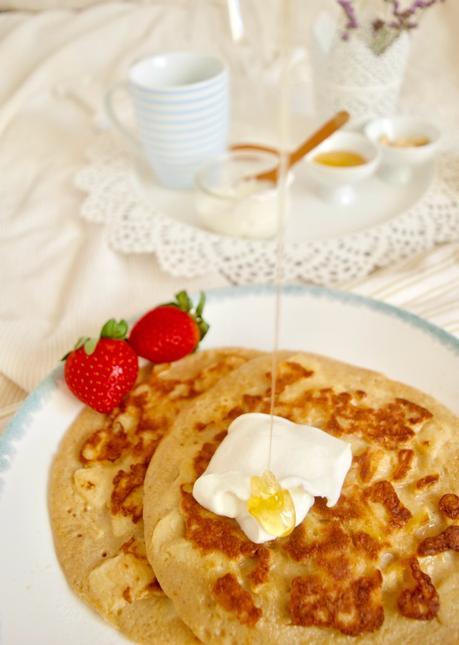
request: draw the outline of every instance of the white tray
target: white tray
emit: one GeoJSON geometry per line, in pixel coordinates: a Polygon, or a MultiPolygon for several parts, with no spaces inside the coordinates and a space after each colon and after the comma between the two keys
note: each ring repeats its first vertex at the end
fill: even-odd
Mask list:
{"type": "MultiPolygon", "coordinates": [[[[324,203],[312,190],[304,165],[298,164],[292,188],[291,211],[287,227],[285,257],[285,279],[330,284],[365,276],[373,270],[432,247],[438,243],[459,239],[459,157],[445,152],[435,164],[418,168],[411,181],[403,186],[388,184],[377,175],[363,183],[352,206],[338,206],[324,203]]],[[[247,240],[214,234],[201,227],[196,214],[193,191],[170,191],[159,186],[142,160],[127,153],[113,135],[106,133],[100,136],[90,151],[88,164],[76,175],[76,185],[87,194],[80,213],[88,220],[107,224],[107,240],[115,250],[122,253],[156,253],[162,270],[179,277],[192,277],[218,271],[235,284],[271,281],[275,272],[275,242],[247,240]]]]}

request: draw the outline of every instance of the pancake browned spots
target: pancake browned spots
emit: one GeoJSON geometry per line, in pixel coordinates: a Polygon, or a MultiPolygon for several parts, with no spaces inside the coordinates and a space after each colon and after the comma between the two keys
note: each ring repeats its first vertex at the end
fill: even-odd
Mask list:
{"type": "MultiPolygon", "coordinates": [[[[172,604],[165,596],[146,557],[143,516],[144,480],[149,462],[181,411],[220,380],[258,354],[255,350],[225,348],[198,352],[172,364],[151,366],[142,369],[136,386],[109,415],[101,415],[86,409],[64,438],[53,468],[50,490],[50,507],[58,555],[70,584],[88,604],[136,642],[157,644],[174,642],[189,645],[198,641],[175,613],[172,604]]],[[[259,583],[270,557],[260,551],[260,555],[248,560],[248,575],[253,572],[254,585],[259,583]]]]}
{"type": "MultiPolygon", "coordinates": [[[[291,361],[279,364],[278,382],[281,389],[273,412],[303,423],[313,423],[345,439],[349,435],[359,436],[370,442],[370,446],[353,460],[361,482],[368,483],[374,478],[386,452],[395,452],[395,464],[389,474],[390,478],[377,481],[366,487],[346,483],[338,503],[332,508],[328,508],[324,499],[317,498],[312,511],[290,537],[266,544],[267,551],[274,554],[280,550],[294,560],[304,562],[312,577],[297,578],[292,583],[291,613],[295,624],[321,624],[355,635],[377,629],[384,619],[380,595],[382,575],[376,565],[383,550],[389,546],[392,538],[412,517],[412,512],[401,502],[393,483],[405,479],[415,461],[415,449],[401,446],[411,441],[419,427],[432,417],[430,411],[408,399],[397,397],[377,407],[369,405],[369,398],[364,390],[344,391],[308,386],[315,371],[291,361]],[[331,611],[335,600],[333,581],[346,585],[346,610],[331,611]],[[357,579],[352,568],[358,561],[367,574],[357,579]],[[299,396],[288,396],[299,384],[305,388],[299,396]]],[[[182,509],[185,521],[185,536],[200,550],[211,552],[217,550],[236,560],[240,558],[247,540],[234,520],[216,516],[202,509],[186,491],[182,488],[182,509]]],[[[269,378],[265,380],[264,391],[243,394],[236,406],[223,412],[222,416],[229,424],[234,417],[242,413],[269,410],[269,378]]],[[[225,435],[225,430],[204,443],[193,458],[196,478],[202,473],[225,435]]],[[[265,575],[269,580],[269,563],[265,575]]]]}
{"type": "Polygon", "coordinates": [[[213,587],[213,591],[218,603],[222,605],[227,611],[234,612],[240,622],[247,625],[252,626],[256,624],[262,614],[262,610],[257,607],[254,602],[250,593],[243,589],[234,574],[229,573],[217,579],[213,587]]]}
{"type": "Polygon", "coordinates": [[[113,515],[130,515],[134,524],[142,517],[143,505],[142,495],[134,493],[142,488],[146,469],[161,440],[169,430],[178,412],[189,402],[247,360],[244,351],[215,351],[214,359],[209,363],[204,362],[203,367],[187,379],[167,378],[172,364],[164,364],[153,367],[148,375],[125,399],[119,408],[105,418],[102,427],[87,438],[80,450],[80,461],[86,466],[99,462],[110,461],[119,465],[119,469],[113,479],[110,510],[113,515]]]}
{"type": "Polygon", "coordinates": [[[416,558],[411,558],[407,564],[416,585],[407,589],[403,589],[398,598],[398,607],[403,616],[420,620],[432,620],[438,613],[440,604],[438,594],[429,576],[422,571],[416,558]]]}
{"type": "Polygon", "coordinates": [[[332,627],[349,636],[356,636],[363,633],[375,631],[382,625],[384,618],[384,612],[381,601],[382,576],[378,570],[370,575],[350,580],[346,585],[326,584],[320,576],[298,577],[293,580],[290,599],[290,612],[294,624],[304,626],[332,627]]]}
{"type": "Polygon", "coordinates": [[[452,519],[459,519],[459,496],[453,493],[449,493],[442,496],[439,502],[439,508],[442,513],[448,517],[452,519]]]}
{"type": "Polygon", "coordinates": [[[202,551],[207,552],[220,551],[229,558],[240,561],[254,560],[254,564],[247,577],[253,586],[257,586],[265,581],[268,576],[271,556],[268,549],[264,546],[255,544],[249,540],[234,521],[229,518],[217,516],[199,505],[188,490],[182,486],[181,495],[181,504],[185,522],[185,536],[202,551]]]}
{"type": "Polygon", "coordinates": [[[161,528],[154,546],[153,561],[166,592],[175,596],[184,616],[199,637],[214,644],[220,642],[282,643],[301,642],[321,643],[344,640],[343,635],[394,643],[390,630],[394,624],[417,634],[431,621],[429,634],[440,628],[434,618],[450,558],[456,558],[456,527],[445,527],[445,517],[454,510],[455,498],[448,497],[440,504],[438,490],[451,490],[451,473],[436,456],[444,453],[443,443],[448,436],[441,425],[455,427],[436,402],[416,391],[375,374],[309,355],[291,356],[279,364],[278,385],[274,413],[301,424],[309,424],[335,435],[352,444],[353,461],[337,504],[329,508],[326,499],[318,498],[302,523],[289,536],[268,542],[255,552],[234,519],[217,516],[199,506],[190,495],[194,481],[207,466],[233,418],[248,412],[269,412],[271,378],[268,358],[257,359],[259,368],[241,370],[229,389],[219,388],[214,399],[208,398],[177,422],[167,456],[175,466],[173,486],[181,485],[178,510],[157,513],[161,528]],[[251,625],[236,608],[242,597],[264,613],[251,625]],[[201,583],[199,598],[184,597],[179,579],[182,572],[188,580],[188,590],[201,583]],[[175,575],[161,560],[161,553],[184,562],[175,575]],[[178,439],[187,456],[180,465],[172,452],[178,439]],[[189,427],[200,426],[200,438],[189,441],[189,427]],[[215,584],[225,577],[220,593],[220,601],[215,598],[215,584]],[[417,551],[421,564],[408,564],[417,551]],[[429,558],[446,550],[451,552],[443,558],[429,558]],[[421,560],[427,554],[434,573],[421,560]]]}
{"type": "Polygon", "coordinates": [[[459,551],[459,526],[449,526],[449,527],[437,535],[426,538],[419,543],[418,550],[418,554],[421,556],[435,555],[448,550],[459,551]]]}

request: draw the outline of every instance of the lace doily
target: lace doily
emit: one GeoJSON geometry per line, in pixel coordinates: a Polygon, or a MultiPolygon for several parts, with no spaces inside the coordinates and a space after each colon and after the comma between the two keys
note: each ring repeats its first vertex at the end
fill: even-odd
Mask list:
{"type": "MultiPolygon", "coordinates": [[[[194,277],[217,271],[234,284],[271,282],[274,278],[276,256],[275,241],[254,241],[220,236],[174,219],[145,200],[134,179],[131,158],[109,133],[99,135],[90,151],[88,164],[79,171],[75,179],[77,187],[87,194],[81,209],[81,216],[90,221],[106,225],[108,243],[115,251],[126,254],[139,253],[156,253],[161,269],[177,277],[194,277]]],[[[436,244],[459,239],[459,156],[445,152],[439,159],[434,180],[425,194],[411,209],[377,226],[355,233],[328,239],[298,243],[285,243],[284,274],[286,281],[300,280],[326,286],[363,277],[375,269],[430,248],[436,244]]]]}

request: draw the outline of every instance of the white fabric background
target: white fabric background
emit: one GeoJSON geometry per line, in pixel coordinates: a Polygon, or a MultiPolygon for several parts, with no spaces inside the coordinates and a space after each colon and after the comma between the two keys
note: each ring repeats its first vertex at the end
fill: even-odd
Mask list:
{"type": "Polygon", "coordinates": [[[110,0],[2,0],[0,3],[0,10],[40,11],[50,9],[76,9],[88,7],[105,2],[110,0]]]}
{"type": "MultiPolygon", "coordinates": [[[[215,274],[195,281],[179,281],[159,272],[153,256],[118,256],[105,245],[102,228],[87,223],[78,217],[82,196],[72,182],[97,125],[103,122],[102,99],[104,91],[123,76],[132,60],[155,51],[185,47],[216,51],[231,61],[241,102],[235,106],[236,113],[247,118],[240,130],[255,137],[255,127],[261,133],[269,124],[269,114],[259,95],[256,80],[275,56],[276,46],[271,32],[276,22],[277,0],[255,0],[245,4],[249,28],[258,35],[256,48],[245,45],[236,52],[229,36],[224,3],[203,0],[183,1],[160,0],[148,3],[102,3],[81,11],[53,10],[32,14],[14,12],[0,14],[0,60],[4,61],[0,88],[0,374],[24,390],[30,391],[80,335],[97,333],[106,318],[135,316],[183,287],[192,290],[224,285],[223,279],[215,274]]],[[[459,2],[450,0],[429,15],[414,39],[410,68],[404,92],[406,100],[411,100],[421,114],[433,114],[453,133],[459,131],[459,2]]],[[[459,334],[459,245],[451,245],[356,284],[343,286],[407,306],[459,334]]],[[[309,2],[298,24],[298,42],[306,42],[314,3],[309,2]]],[[[4,404],[10,403],[23,393],[4,378],[4,404]]]]}

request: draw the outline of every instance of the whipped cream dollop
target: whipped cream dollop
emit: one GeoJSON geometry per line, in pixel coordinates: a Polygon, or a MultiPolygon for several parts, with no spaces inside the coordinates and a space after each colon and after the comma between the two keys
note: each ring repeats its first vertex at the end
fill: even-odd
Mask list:
{"type": "MultiPolygon", "coordinates": [[[[268,469],[271,416],[267,414],[250,413],[239,416],[231,423],[227,435],[217,449],[206,470],[196,481],[193,488],[193,496],[203,507],[219,515],[235,518],[248,538],[255,543],[262,543],[274,539],[247,510],[247,502],[251,494],[251,476],[260,475],[268,469]]],[[[296,526],[301,523],[313,504],[315,495],[325,497],[329,507],[334,506],[339,498],[345,477],[351,465],[352,459],[351,445],[315,427],[295,423],[275,415],[273,419],[270,469],[277,478],[282,488],[290,492],[296,511],[296,526]]]]}

